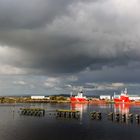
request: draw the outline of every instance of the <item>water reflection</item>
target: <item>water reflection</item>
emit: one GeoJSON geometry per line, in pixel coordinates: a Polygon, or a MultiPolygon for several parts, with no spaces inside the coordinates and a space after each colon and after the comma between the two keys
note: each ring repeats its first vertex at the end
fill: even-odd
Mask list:
{"type": "Polygon", "coordinates": [[[114,113],[127,114],[129,114],[130,106],[129,104],[125,104],[121,103],[122,104],[114,104],[114,113]]]}
{"type": "Polygon", "coordinates": [[[129,124],[129,123],[133,123],[133,115],[134,114],[130,113],[130,104],[127,104],[121,103],[119,104],[114,104],[114,108],[115,118],[118,122],[129,124]]]}
{"type": "Polygon", "coordinates": [[[82,120],[83,115],[84,111],[85,113],[87,109],[87,104],[73,103],[70,104],[71,110],[75,110],[80,111],[80,120],[82,120]]]}
{"type": "MultiPolygon", "coordinates": [[[[140,136],[139,129],[140,131],[140,125],[138,125],[139,119],[136,120],[135,115],[140,113],[140,106],[124,104],[118,104],[104,105],[104,106],[89,104],[91,105],[85,104],[43,104],[42,107],[46,109],[46,116],[42,117],[24,116],[19,116],[18,110],[23,107],[40,107],[42,104],[20,104],[15,106],[7,105],[0,105],[0,139],[3,140],[16,140],[14,139],[23,140],[32,139],[37,140],[41,139],[44,140],[47,138],[53,140],[61,139],[62,140],[70,140],[74,139],[79,140],[92,140],[90,139],[99,140],[117,140],[122,139],[133,140],[131,139],[139,140],[140,136]],[[54,115],[49,116],[50,111],[54,111],[59,108],[68,109],[79,110],[82,119],[81,121],[74,119],[56,119],[54,115]],[[133,122],[131,125],[131,120],[126,119],[122,119],[121,114],[118,122],[117,123],[114,116],[114,112],[122,114],[125,113],[129,114],[132,113],[133,115],[133,122]],[[102,114],[102,120],[100,121],[95,120],[91,120],[89,114],[89,113],[93,111],[97,111],[96,112],[100,111],[102,114]],[[108,115],[111,111],[113,114],[113,121],[108,120],[108,115]],[[124,125],[127,124],[129,125],[124,125]]],[[[52,114],[56,112],[51,112],[52,114]]]]}

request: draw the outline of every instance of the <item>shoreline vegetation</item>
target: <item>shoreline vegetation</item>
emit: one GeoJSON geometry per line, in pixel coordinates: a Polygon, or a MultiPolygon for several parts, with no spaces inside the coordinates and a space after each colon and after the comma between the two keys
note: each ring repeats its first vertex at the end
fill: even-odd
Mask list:
{"type": "Polygon", "coordinates": [[[14,96],[16,97],[0,97],[0,103],[70,103],[70,101],[67,97],[59,96],[50,96],[50,98],[48,99],[31,99],[31,97],[18,97],[14,96]]]}
{"type": "MultiPolygon", "coordinates": [[[[70,99],[69,97],[59,96],[49,96],[49,98],[43,99],[31,99],[31,97],[15,97],[17,96],[13,97],[8,97],[4,96],[6,97],[0,97],[0,103],[70,103],[70,99]]],[[[115,103],[111,100],[100,100],[97,98],[92,98],[94,99],[89,99],[86,103],[100,104],[104,104],[115,103]]]]}
{"type": "MultiPolygon", "coordinates": [[[[0,104],[9,103],[9,104],[12,103],[10,104],[15,103],[71,103],[70,98],[71,97],[59,96],[49,96],[48,98],[40,99],[33,99],[29,96],[25,97],[21,96],[23,97],[13,96],[12,97],[6,96],[2,96],[4,97],[0,97],[0,104]]],[[[87,104],[103,105],[108,104],[114,104],[114,101],[112,100],[107,99],[105,100],[106,99],[93,98],[95,97],[91,98],[91,97],[87,100],[89,101],[81,102],[71,102],[73,103],[82,104],[80,103],[87,104]]],[[[125,104],[136,105],[140,105],[140,101],[134,101],[130,102],[126,102],[125,104]]]]}

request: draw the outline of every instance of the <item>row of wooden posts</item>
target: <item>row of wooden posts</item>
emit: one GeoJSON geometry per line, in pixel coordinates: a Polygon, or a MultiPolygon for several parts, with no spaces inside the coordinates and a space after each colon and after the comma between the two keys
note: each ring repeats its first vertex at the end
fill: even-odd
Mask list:
{"type": "Polygon", "coordinates": [[[57,114],[57,117],[70,118],[74,118],[78,119],[80,116],[80,111],[70,110],[64,110],[58,109],[60,110],[56,110],[57,114]]]}
{"type": "MultiPolygon", "coordinates": [[[[136,122],[140,122],[140,115],[138,114],[133,114],[131,113],[127,114],[123,114],[110,112],[107,114],[107,118],[110,120],[119,122],[120,121],[124,122],[129,121],[131,121],[132,122],[135,118],[136,122]]],[[[91,119],[95,120],[93,119],[100,120],[102,119],[102,113],[100,112],[92,112],[90,113],[91,119]]]]}
{"type": "Polygon", "coordinates": [[[22,115],[35,116],[44,116],[45,114],[45,109],[35,108],[21,108],[20,111],[21,116],[22,115]]]}
{"type": "Polygon", "coordinates": [[[127,114],[123,114],[110,112],[108,115],[108,118],[111,119],[120,120],[118,119],[127,120],[131,120],[135,118],[137,120],[139,120],[140,119],[140,115],[138,114],[133,114],[131,113],[127,114]]]}
{"type": "MultiPolygon", "coordinates": [[[[123,114],[110,112],[107,114],[107,118],[110,120],[115,121],[121,121],[125,122],[126,121],[130,121],[128,120],[133,121],[134,119],[138,122],[140,122],[140,115],[138,114],[133,114],[131,113],[127,114],[123,114]]],[[[76,119],[80,118],[80,111],[72,110],[65,110],[60,109],[56,110],[56,117],[65,118],[76,118],[76,119]]],[[[20,108],[20,113],[21,115],[36,116],[45,116],[45,109],[37,108],[20,108]]],[[[101,120],[102,118],[103,117],[101,112],[97,112],[95,111],[90,113],[90,118],[94,120],[101,120]]]]}
{"type": "MultiPolygon", "coordinates": [[[[21,115],[32,116],[45,116],[45,109],[35,108],[20,108],[20,113],[21,115]]],[[[80,111],[72,110],[65,110],[60,109],[56,110],[56,117],[72,118],[74,118],[78,119],[80,116],[80,111]]],[[[51,116],[51,113],[50,114],[51,116]]]]}
{"type": "Polygon", "coordinates": [[[100,120],[102,119],[102,115],[101,112],[92,112],[90,113],[91,119],[95,119],[100,120]]]}

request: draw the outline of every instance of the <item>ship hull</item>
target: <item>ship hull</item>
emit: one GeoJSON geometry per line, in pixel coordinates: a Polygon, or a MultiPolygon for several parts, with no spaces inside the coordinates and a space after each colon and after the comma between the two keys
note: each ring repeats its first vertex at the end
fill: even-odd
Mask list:
{"type": "Polygon", "coordinates": [[[130,103],[130,101],[128,97],[127,98],[123,98],[119,99],[120,98],[114,98],[114,102],[117,103],[130,103]]]}
{"type": "Polygon", "coordinates": [[[85,103],[87,103],[89,101],[85,98],[79,98],[71,97],[70,100],[72,102],[85,103]]]}
{"type": "Polygon", "coordinates": [[[118,98],[114,98],[114,102],[117,103],[126,103],[130,102],[129,97],[121,97],[120,99],[118,98]]]}
{"type": "Polygon", "coordinates": [[[127,89],[125,88],[124,92],[120,93],[122,94],[115,98],[114,96],[114,103],[130,103],[131,102],[127,93],[127,89]]]}

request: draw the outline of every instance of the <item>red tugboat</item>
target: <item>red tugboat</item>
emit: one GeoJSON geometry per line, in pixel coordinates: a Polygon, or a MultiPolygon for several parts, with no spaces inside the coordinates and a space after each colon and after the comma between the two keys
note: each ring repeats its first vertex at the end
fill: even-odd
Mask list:
{"type": "Polygon", "coordinates": [[[77,96],[72,96],[70,97],[70,101],[72,102],[85,103],[89,101],[87,99],[86,96],[83,96],[83,91],[81,90],[82,91],[78,92],[77,96]]]}
{"type": "Polygon", "coordinates": [[[114,95],[114,102],[117,103],[130,103],[130,101],[129,97],[127,93],[127,90],[126,87],[124,91],[122,91],[121,95],[114,95]]]}

